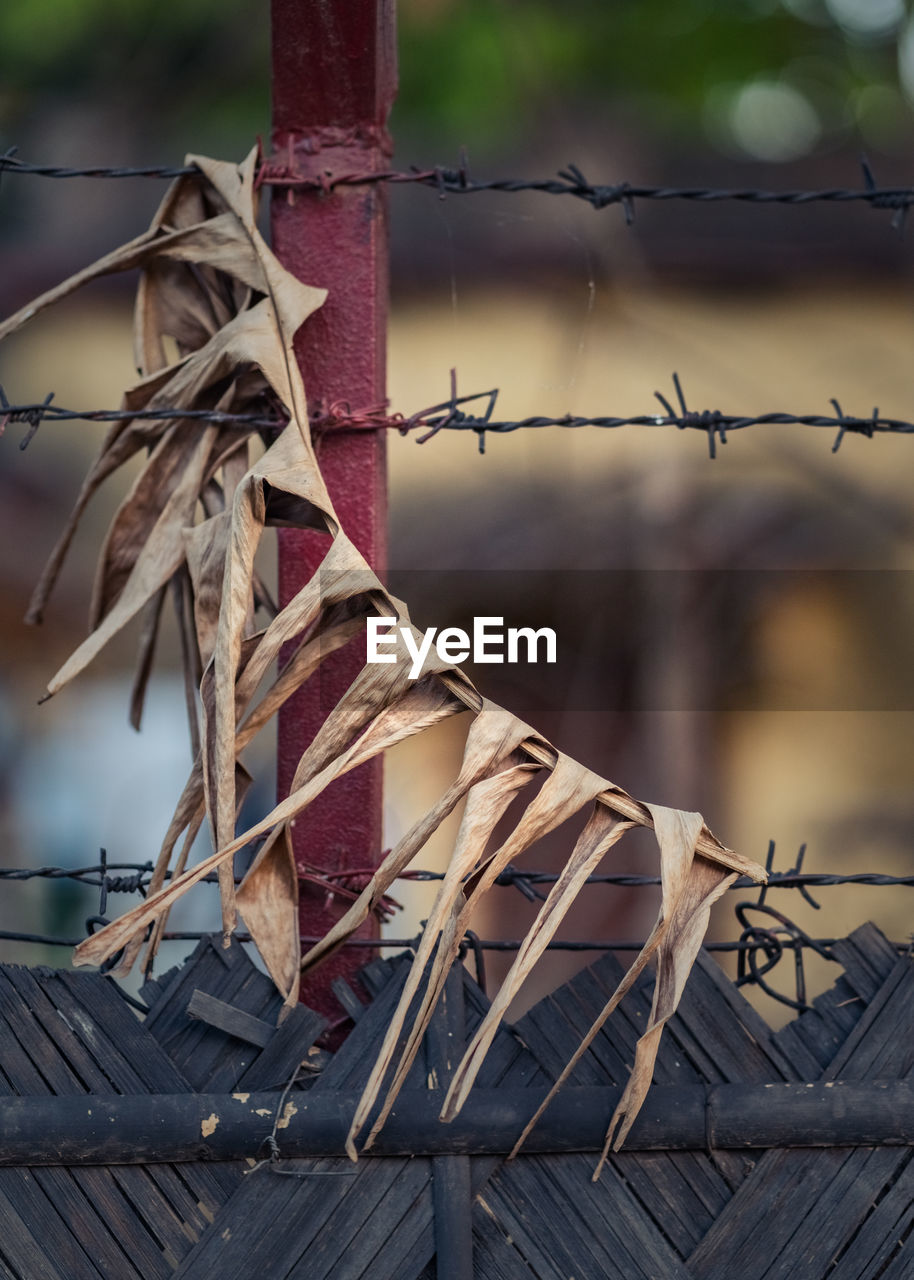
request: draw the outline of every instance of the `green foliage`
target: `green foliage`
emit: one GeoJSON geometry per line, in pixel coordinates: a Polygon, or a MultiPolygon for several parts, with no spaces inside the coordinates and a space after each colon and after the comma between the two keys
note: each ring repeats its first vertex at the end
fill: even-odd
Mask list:
{"type": "Polygon", "coordinates": [[[164,4],[156,0],[2,0],[0,14],[0,125],[10,128],[47,106],[74,104],[122,112],[145,127],[166,147],[170,134],[216,133],[241,129],[245,136],[264,129],[268,119],[269,30],[266,5],[249,0],[181,0],[164,4]]]}
{"type": "MultiPolygon", "coordinates": [[[[488,147],[513,143],[551,117],[624,110],[626,121],[675,141],[705,132],[718,142],[727,131],[714,123],[741,88],[756,81],[792,86],[809,103],[825,138],[872,119],[884,133],[908,122],[908,105],[898,85],[897,46],[904,13],[884,30],[865,33],[846,23],[855,0],[430,0],[401,0],[399,22],[401,90],[394,122],[398,136],[408,147],[439,155],[465,141],[478,154],[488,147]]],[[[49,100],[96,104],[155,122],[150,129],[164,147],[177,138],[249,137],[266,129],[268,118],[269,6],[262,0],[4,0],[0,7],[0,126],[10,130],[49,100]]]]}
{"type": "MultiPolygon", "coordinates": [[[[892,29],[867,39],[841,26],[814,0],[785,7],[772,0],[577,0],[499,0],[409,0],[400,19],[401,93],[397,109],[400,132],[472,141],[508,142],[527,122],[549,114],[556,103],[588,112],[622,104],[631,122],[676,139],[706,128],[720,87],[734,90],[759,79],[793,86],[810,99],[826,133],[846,127],[854,115],[854,95],[865,86],[897,89],[896,34],[892,29]],[[809,16],[804,20],[790,10],[802,8],[809,16]]],[[[894,92],[894,110],[907,111],[902,97],[894,92]]]]}

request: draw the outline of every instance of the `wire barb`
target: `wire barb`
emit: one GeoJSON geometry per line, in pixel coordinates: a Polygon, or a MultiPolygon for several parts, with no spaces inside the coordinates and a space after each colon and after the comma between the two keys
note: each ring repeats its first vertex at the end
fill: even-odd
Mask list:
{"type": "Polygon", "coordinates": [[[867,157],[865,155],[861,157],[861,165],[866,191],[870,194],[872,208],[894,210],[891,222],[892,229],[902,234],[904,229],[908,209],[912,201],[910,194],[902,191],[882,191],[878,188],[867,157]]]}

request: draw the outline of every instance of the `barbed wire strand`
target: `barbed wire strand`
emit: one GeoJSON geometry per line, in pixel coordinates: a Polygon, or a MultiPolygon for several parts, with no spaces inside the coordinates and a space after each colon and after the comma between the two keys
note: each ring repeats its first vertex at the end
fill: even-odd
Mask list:
{"type": "MultiPolygon", "coordinates": [[[[471,177],[465,152],[456,167],[440,165],[424,168],[415,165],[405,170],[330,172],[317,175],[299,173],[284,157],[264,160],[257,173],[257,185],[328,193],[338,186],[374,184],[417,184],[435,189],[440,197],[491,192],[504,194],[535,193],[576,198],[597,210],[621,205],[627,224],[633,223],[635,201],[682,201],[702,204],[728,202],[767,205],[801,206],[817,203],[861,203],[894,213],[893,225],[900,227],[908,208],[914,203],[914,186],[879,187],[865,158],[861,161],[864,183],[863,187],[777,190],[744,187],[740,188],[638,184],[627,181],[608,183],[590,183],[578,165],[570,164],[551,178],[533,179],[502,177],[482,179],[471,177]]],[[[196,166],[65,166],[29,163],[19,159],[13,147],[0,157],[0,172],[57,179],[87,178],[96,179],[154,178],[169,179],[200,173],[196,166]]]]}
{"type": "MultiPolygon", "coordinates": [[[[95,887],[105,886],[108,893],[128,893],[144,891],[153,872],[153,863],[105,862],[70,869],[56,866],[0,868],[0,881],[27,881],[35,879],[73,880],[95,887]]],[[[785,888],[817,888],[843,886],[893,887],[914,886],[914,875],[902,876],[871,872],[853,874],[804,872],[794,869],[783,872],[770,871],[766,889],[785,888]]],[[[514,887],[519,884],[538,885],[555,883],[560,876],[554,872],[518,869],[511,867],[502,872],[493,883],[500,887],[514,887]]],[[[589,876],[585,884],[624,887],[647,887],[661,884],[660,876],[629,873],[606,873],[589,876]]],[[[421,868],[404,871],[398,878],[402,881],[426,882],[443,880],[446,873],[421,868]]],[[[344,871],[319,873],[328,881],[371,875],[371,868],[356,868],[344,871]]],[[[755,882],[742,875],[730,887],[731,891],[755,887],[755,882]]],[[[215,873],[201,878],[200,883],[218,883],[215,873]]]]}
{"type": "MultiPolygon", "coordinates": [[[[798,1012],[808,1009],[805,955],[810,949],[829,961],[835,959],[830,950],[836,938],[813,938],[784,913],[767,903],[770,890],[788,888],[797,892],[817,911],[820,905],[812,897],[809,889],[842,885],[887,887],[914,886],[914,876],[897,876],[874,872],[846,874],[802,872],[807,846],[800,845],[794,866],[785,872],[774,872],[775,841],[768,843],[766,858],[767,883],[760,887],[746,877],[737,878],[731,889],[757,888],[756,900],[736,902],[734,910],[742,932],[736,941],[705,943],[707,952],[735,952],[738,958],[736,986],[755,985],[772,999],[798,1012]],[[773,987],[766,978],[787,954],[793,956],[794,997],[773,987]],[[752,923],[751,914],[762,916],[763,923],[752,923]]],[[[99,889],[99,913],[86,918],[87,934],[109,923],[105,913],[110,893],[146,892],[153,870],[152,863],[110,862],[103,847],[99,863],[82,867],[0,868],[0,879],[22,882],[37,879],[77,881],[99,889]]],[[[332,872],[310,867],[300,872],[300,878],[329,892],[353,899],[369,880],[373,869],[368,867],[332,872]]],[[[556,882],[558,873],[520,869],[509,865],[494,882],[500,887],[514,887],[530,900],[543,901],[544,895],[537,886],[556,882]]],[[[523,943],[517,939],[482,939],[468,930],[461,945],[461,956],[473,953],[479,985],[485,990],[485,951],[516,951],[523,943]]],[[[552,940],[547,949],[570,952],[639,951],[644,943],[625,939],[552,940]]],[[[0,931],[0,941],[67,947],[75,947],[82,940],[22,931],[0,931]]],[[[636,887],[660,884],[660,877],[626,873],[607,873],[590,876],[585,884],[636,887]]],[[[417,939],[393,938],[348,940],[346,946],[374,949],[416,949],[417,939]]],[[[397,878],[403,881],[441,880],[444,873],[423,869],[406,870],[397,878]]],[[[210,935],[203,931],[177,931],[164,934],[165,941],[198,941],[210,935]]],[[[377,913],[379,920],[388,921],[400,904],[386,896],[377,913]]],[[[899,951],[910,950],[912,942],[891,944],[899,951]]],[[[319,938],[301,938],[302,945],[313,945],[319,938]]],[[[248,934],[238,933],[238,942],[252,942],[248,934]]],[[[200,882],[218,883],[213,873],[200,882]]]]}
{"type": "MultiPolygon", "coordinates": [[[[645,940],[619,939],[553,940],[547,944],[547,949],[559,951],[641,951],[645,940]]],[[[85,937],[69,937],[17,931],[0,930],[0,941],[11,941],[72,948],[84,941],[85,937]]],[[[379,939],[353,938],[341,943],[341,947],[369,949],[414,949],[418,944],[417,938],[383,937],[379,939]]],[[[704,943],[704,949],[713,952],[735,952],[758,949],[759,942],[734,940],[704,943]]],[[[474,944],[488,951],[517,951],[524,943],[524,939],[477,939],[474,944]]],[[[162,941],[198,941],[216,935],[210,930],[167,931],[162,937],[162,941]]],[[[805,948],[829,948],[842,938],[809,938],[798,943],[805,948]]],[[[303,946],[311,946],[323,940],[316,936],[302,936],[300,940],[303,946]]],[[[239,931],[232,935],[238,942],[248,943],[253,940],[247,932],[239,931]]],[[[909,950],[911,941],[895,941],[889,944],[901,951],[909,950]]]]}
{"type": "MultiPolygon", "coordinates": [[[[663,414],[532,416],[516,420],[497,420],[492,417],[500,390],[496,389],[452,398],[408,416],[398,413],[389,414],[384,406],[353,410],[348,404],[317,405],[309,420],[312,431],[317,435],[330,430],[398,430],[402,435],[421,430],[415,438],[422,445],[443,430],[475,432],[480,453],[484,453],[487,434],[509,434],[519,430],[552,427],[571,429],[588,427],[610,429],[628,426],[696,430],[706,433],[710,459],[716,458],[718,442],[726,445],[728,433],[751,427],[781,425],[827,428],[837,431],[831,452],[836,453],[847,433],[872,439],[876,434],[914,435],[914,421],[880,416],[878,407],[866,418],[845,414],[836,398],[831,399],[835,414],[800,414],[778,411],[752,415],[725,413],[719,410],[689,410],[678,374],[671,375],[680,409],[678,413],[660,391],[654,393],[664,410],[663,414]],[[483,400],[488,404],[482,413],[467,412],[462,406],[483,400]]],[[[52,392],[41,403],[11,404],[0,385],[0,435],[8,424],[25,423],[28,429],[19,447],[28,448],[41,422],[77,421],[176,420],[211,422],[246,430],[280,430],[287,421],[269,405],[262,413],[230,413],[222,411],[169,408],[146,409],[76,410],[54,404],[52,392]]]]}

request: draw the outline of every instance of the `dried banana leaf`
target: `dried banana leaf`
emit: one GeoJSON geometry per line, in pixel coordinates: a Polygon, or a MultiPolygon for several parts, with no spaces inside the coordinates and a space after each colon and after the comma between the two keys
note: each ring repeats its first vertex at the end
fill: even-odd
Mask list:
{"type": "Polygon", "coordinates": [[[660,1034],[677,1003],[705,931],[710,905],[739,872],[763,881],[763,869],[720,845],[699,816],[645,804],[558,750],[510,712],[484,699],[462,672],[429,654],[416,681],[402,636],[393,665],[365,665],[299,760],[289,795],[246,831],[236,833],[240,798],[248,779],[239,755],[329,654],[359,637],[373,613],[411,627],[407,606],[390,595],[341,528],[321,475],[309,433],[307,400],[292,341],[326,294],[294,279],[272,254],[256,227],[255,152],[239,166],[191,156],[199,171],[170,187],[147,232],[37,300],[0,327],[0,338],[78,287],[114,270],[140,269],[133,336],[141,380],[123,396],[127,411],[220,409],[244,414],[266,394],[289,416],[278,436],[186,418],[170,421],[131,418],[110,430],[34,596],[30,617],[40,618],[78,521],[98,487],[141,449],[149,451],[144,467],[115,515],[100,554],[92,605],[92,632],[48,685],[53,693],[82,670],[116,632],[138,613],[146,618],[134,715],[145,691],[161,603],[170,581],[181,619],[194,765],[161,848],[147,899],[76,948],[75,963],[100,963],[124,947],[121,970],[135,961],[150,930],[145,963],[152,961],[172,904],[210,872],[218,872],[226,941],[235,924],[234,855],[257,840],[264,840],[237,893],[237,903],[287,1007],[296,1001],[301,970],[313,968],[350,938],[448,815],[465,805],[453,853],[348,1137],[350,1155],[370,1120],[369,1144],[394,1104],[479,905],[505,867],[575,814],[587,816],[582,831],[450,1085],[441,1113],[447,1121],[462,1107],[505,1012],[601,858],[635,825],[655,829],[662,876],[662,907],[651,936],[555,1087],[559,1087],[591,1039],[650,960],[658,965],[654,1006],[606,1144],[622,1142],[648,1088],[660,1034]],[[297,875],[289,838],[290,824],[330,783],[402,740],[465,710],[471,714],[460,773],[385,858],[339,922],[300,959],[297,914],[297,875]],[[253,616],[264,591],[254,564],[266,527],[274,525],[316,529],[330,535],[330,547],[316,575],[258,632],[253,616]],[[205,816],[209,821],[215,852],[189,867],[189,852],[205,816]],[[518,817],[493,851],[494,832],[517,800],[518,817]],[[261,433],[266,448],[252,464],[249,436],[261,433]],[[541,783],[524,806],[521,795],[534,778],[541,783]]]}

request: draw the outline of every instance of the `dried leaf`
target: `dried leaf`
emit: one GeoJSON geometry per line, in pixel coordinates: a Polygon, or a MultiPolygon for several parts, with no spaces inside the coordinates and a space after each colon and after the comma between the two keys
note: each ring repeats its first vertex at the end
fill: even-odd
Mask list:
{"type": "Polygon", "coordinates": [[[223,512],[193,527],[184,530],[184,551],[192,588],[195,632],[200,660],[203,666],[208,665],[215,649],[216,637],[226,558],[231,529],[231,513],[223,512]]]}
{"type": "Polygon", "coordinates": [[[131,693],[129,722],[136,731],[140,731],[147,687],[150,678],[166,591],[164,587],[145,605],[138,651],[138,658],[131,693]]]}
{"type": "Polygon", "coordinates": [[[441,1113],[442,1120],[450,1121],[462,1108],[504,1015],[528,975],[542,954],[590,875],[594,873],[608,850],[634,825],[630,822],[621,821],[602,806],[595,805],[592,814],[573,851],[543,905],[534,924],[525,936],[510,970],[454,1073],[441,1113]]]}
{"type": "Polygon", "coordinates": [[[285,1012],[297,1003],[300,983],[300,949],[298,915],[298,876],[292,850],[289,825],[284,823],[276,827],[262,847],[237,891],[237,905],[273,980],[284,999],[285,1012]]]}
{"type": "Polygon", "coordinates": [[[191,523],[200,479],[216,428],[208,427],[198,436],[196,446],[178,485],[170,496],[137,559],[117,602],[84,643],[80,646],[48,684],[48,693],[55,693],[84,669],[111,638],[129,622],[171,577],[183,562],[183,529],[191,523]]]}
{"type": "Polygon", "coordinates": [[[355,932],[377,905],[398,876],[421,850],[431,836],[474,786],[514,752],[531,731],[518,719],[491,702],[485,701],[479,714],[470,725],[460,774],[434,807],[410,829],[398,844],[383,860],[358,898],[321,941],[314,945],[302,961],[302,969],[312,967],[334,951],[355,932]]]}
{"type": "MultiPolygon", "coordinates": [[[[200,437],[196,430],[189,432],[187,423],[178,421],[163,435],[114,516],[99,556],[90,610],[89,629],[94,632],[119,599],[141,553],[150,541],[165,508],[186,475],[200,449],[200,437]]],[[[184,485],[182,502],[175,514],[183,526],[191,523],[197,492],[190,493],[184,485]]],[[[194,475],[201,476],[204,460],[197,458],[194,475]]],[[[215,439],[215,430],[211,430],[210,439],[215,439]]]]}
{"type": "MultiPolygon", "coordinates": [[[[407,1046],[366,1146],[370,1144],[386,1118],[408,1073],[410,1063],[429,1022],[450,968],[456,960],[461,940],[481,899],[508,864],[521,855],[537,840],[558,826],[604,790],[606,781],[560,753],[554,768],[530,803],[512,832],[495,853],[481,861],[469,877],[458,884],[444,882],[433,917],[442,934],[430,976],[427,981],[427,997],[414,1021],[407,1046]]],[[[380,1080],[373,1076],[365,1090],[350,1131],[349,1142],[352,1147],[358,1121],[364,1121],[375,1100],[372,1094],[380,1080]]],[[[405,987],[398,1011],[405,1018],[408,1007],[405,987]]],[[[413,972],[421,972],[418,953],[413,972]]],[[[500,803],[506,793],[497,796],[500,803]]]]}
{"type": "Polygon", "coordinates": [[[366,1143],[371,1143],[402,1086],[474,914],[505,866],[572,815],[590,808],[588,820],[450,1085],[442,1114],[449,1120],[464,1102],[504,1013],[601,857],[633,824],[655,828],[663,883],[660,915],[647,943],[558,1082],[557,1089],[594,1035],[652,957],[659,967],[652,1014],[606,1144],[624,1138],[648,1087],[659,1036],[676,1004],[704,933],[710,905],[739,872],[763,881],[762,869],[721,845],[698,816],[647,805],[566,756],[509,713],[484,701],[465,675],[430,654],[417,681],[412,681],[402,639],[394,665],[364,667],[299,760],[290,795],[247,831],[235,835],[238,807],[248,780],[238,755],[329,654],[358,636],[372,612],[411,626],[406,605],[392,598],[339,526],[310,442],[305,390],[292,346],[296,332],[326,296],[292,277],[274,257],[257,230],[254,151],[239,165],[192,157],[200,171],[172,184],[146,233],[47,293],[0,326],[0,338],[92,279],[136,266],[141,271],[135,310],[135,348],[142,379],[124,393],[127,411],[223,409],[242,412],[267,391],[285,408],[290,422],[250,467],[247,431],[193,421],[128,420],[110,430],[33,597],[29,618],[39,620],[85,506],[103,482],[144,447],[150,455],[112,523],[102,549],[93,597],[91,634],[49,685],[53,692],[79,672],[132,616],[146,611],[133,709],[137,721],[148,676],[164,589],[170,580],[178,609],[195,763],[160,851],[147,900],[79,946],[76,963],[98,963],[124,947],[121,969],[133,963],[151,924],[146,963],[151,963],[173,902],[212,870],[218,872],[226,938],[235,921],[234,854],[257,838],[267,838],[239,890],[238,902],[287,1006],[296,999],[300,968],[314,966],[347,940],[448,815],[465,800],[456,844],[400,1000],[352,1124],[348,1152],[382,1100],[366,1143]],[[386,858],[341,921],[299,962],[296,877],[288,826],[331,782],[401,740],[466,709],[472,716],[459,776],[386,858]],[[255,632],[255,605],[267,595],[253,567],[267,525],[320,529],[332,542],[320,570],[262,631],[255,632]],[[496,851],[487,852],[496,827],[520,790],[544,768],[549,774],[496,851]],[[191,845],[208,814],[216,852],[188,868],[191,845]],[[295,646],[279,673],[267,678],[285,646],[295,646]],[[177,343],[179,358],[169,364],[167,338],[177,343]]]}
{"type": "Polygon", "coordinates": [[[52,552],[32,595],[25,621],[31,624],[40,623],[49,597],[57,579],[81,518],[95,493],[110,476],[147,444],[154,441],[162,431],[162,422],[117,422],[108,433],[96,461],[83,482],[73,510],[52,552]]]}
{"type": "Polygon", "coordinates": [[[201,748],[199,711],[197,701],[197,688],[202,678],[202,666],[197,635],[193,625],[193,591],[190,577],[186,565],[171,579],[171,588],[177,621],[181,651],[184,692],[192,758],[197,760],[201,748]]]}
{"type": "Polygon", "coordinates": [[[168,908],[194,884],[209,874],[227,865],[237,852],[281,823],[285,823],[302,811],[332,782],[379,753],[428,725],[460,710],[460,705],[437,681],[420,687],[417,683],[401,701],[409,706],[395,705],[379,716],[377,721],[341,755],[294,790],[263,819],[227,845],[171,881],[156,894],[150,894],[145,901],[82,942],[74,951],[74,964],[99,964],[124,946],[131,936],[168,908]]]}
{"type": "Polygon", "coordinates": [[[497,824],[518,791],[527,785],[537,771],[537,765],[514,764],[495,775],[479,782],[470,789],[452,857],[434,905],[427,921],[400,1000],[389,1025],[379,1054],[360,1100],[347,1137],[346,1150],[352,1159],[356,1158],[355,1140],[370,1116],[391,1063],[410,1007],[424,979],[426,987],[382,1109],[364,1145],[369,1146],[389,1114],[419,1048],[460,943],[460,938],[455,935],[455,905],[463,902],[463,879],[481,856],[497,824]]]}
{"type": "Polygon", "coordinates": [[[601,1160],[593,1177],[598,1177],[610,1145],[618,1151],[630,1129],[649,1087],[663,1026],[676,1010],[688,976],[707,930],[710,908],[737,876],[693,854],[701,823],[701,816],[651,805],[661,856],[662,891],[669,922],[657,946],[657,971],[651,1012],[646,1030],[637,1043],[634,1067],[609,1129],[601,1160]]]}
{"type": "Polygon", "coordinates": [[[674,1010],[706,929],[710,906],[737,877],[725,869],[694,854],[703,823],[700,815],[650,805],[661,856],[662,901],[659,916],[645,945],[516,1142],[509,1158],[514,1157],[560,1087],[564,1084],[603,1025],[633,985],[655,953],[660,953],[652,1012],[647,1029],[636,1047],[636,1064],[626,1090],[609,1125],[606,1142],[593,1179],[598,1177],[612,1141],[618,1150],[636,1116],[649,1085],[663,1024],[674,1010]]]}

